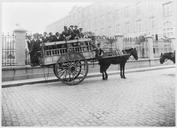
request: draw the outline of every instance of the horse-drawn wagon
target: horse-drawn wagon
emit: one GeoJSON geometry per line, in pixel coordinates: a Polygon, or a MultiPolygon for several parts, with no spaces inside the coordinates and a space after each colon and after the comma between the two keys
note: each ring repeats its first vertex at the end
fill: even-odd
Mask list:
{"type": "MultiPolygon", "coordinates": [[[[77,39],[73,40],[52,42],[42,43],[41,46],[41,54],[39,58],[41,67],[42,66],[53,66],[53,70],[55,75],[59,80],[68,85],[74,85],[78,84],[83,81],[86,77],[88,73],[88,63],[96,61],[99,59],[95,57],[96,53],[95,51],[97,48],[95,47],[95,43],[92,39],[88,38],[80,38],[82,39],[77,39]]],[[[117,52],[112,52],[112,54],[109,53],[111,52],[105,52],[104,56],[102,56],[102,59],[107,58],[112,58],[123,56],[125,57],[130,55],[128,54],[118,55],[117,52]],[[105,54],[108,53],[110,54],[105,54]]]]}

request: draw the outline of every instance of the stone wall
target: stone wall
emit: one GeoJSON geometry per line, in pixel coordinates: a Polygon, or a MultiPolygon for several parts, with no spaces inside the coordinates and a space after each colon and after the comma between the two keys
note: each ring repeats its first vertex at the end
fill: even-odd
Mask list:
{"type": "MultiPolygon", "coordinates": [[[[20,80],[36,78],[45,78],[49,77],[54,76],[53,69],[51,66],[50,68],[44,67],[34,67],[24,66],[22,67],[7,67],[2,68],[2,81],[7,81],[20,80]]],[[[155,59],[151,60],[147,59],[140,59],[142,60],[134,61],[128,61],[125,67],[127,69],[137,68],[158,66],[162,66],[159,61],[159,59],[155,59]]],[[[99,72],[99,66],[96,62],[94,65],[90,64],[89,67],[89,73],[99,72]]],[[[108,70],[109,71],[114,71],[119,70],[119,65],[111,65],[108,70]]],[[[167,61],[167,62],[162,65],[170,65],[174,64],[170,61],[167,61]]]]}

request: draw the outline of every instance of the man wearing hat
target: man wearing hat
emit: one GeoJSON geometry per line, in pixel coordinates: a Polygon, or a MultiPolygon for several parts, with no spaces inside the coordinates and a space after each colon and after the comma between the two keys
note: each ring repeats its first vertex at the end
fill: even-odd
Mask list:
{"type": "Polygon", "coordinates": [[[48,42],[49,39],[47,35],[47,32],[44,32],[42,38],[42,42],[45,42],[43,43],[48,42]]]}
{"type": "Polygon", "coordinates": [[[62,39],[65,40],[69,40],[71,37],[70,33],[67,27],[68,26],[64,26],[64,30],[61,35],[62,35],[62,39]]]}
{"type": "Polygon", "coordinates": [[[74,31],[75,38],[78,39],[80,34],[78,33],[80,33],[77,25],[75,25],[74,28],[73,32],[74,31]]]}
{"type": "Polygon", "coordinates": [[[75,36],[73,26],[72,24],[69,28],[69,32],[71,36],[70,40],[71,38],[71,40],[75,38],[75,36]]]}
{"type": "Polygon", "coordinates": [[[84,37],[83,30],[83,28],[79,28],[79,37],[82,38],[84,37]]]}
{"type": "Polygon", "coordinates": [[[100,44],[100,43],[97,44],[96,57],[97,57],[101,59],[103,55],[104,51],[101,49],[100,44]]]}
{"type": "Polygon", "coordinates": [[[51,31],[49,34],[49,42],[54,42],[55,41],[55,37],[51,31]]]}
{"type": "Polygon", "coordinates": [[[62,41],[61,36],[62,35],[58,32],[56,32],[55,35],[55,41],[62,41]]]}

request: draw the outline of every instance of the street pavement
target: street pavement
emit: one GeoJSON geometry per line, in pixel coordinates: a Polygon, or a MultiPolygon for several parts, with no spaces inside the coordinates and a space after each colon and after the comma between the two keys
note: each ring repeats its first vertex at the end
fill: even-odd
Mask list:
{"type": "Polygon", "coordinates": [[[151,71],[127,73],[126,75],[127,79],[121,79],[119,74],[109,76],[109,80],[104,81],[99,77],[94,77],[86,79],[81,84],[74,86],[68,86],[58,82],[36,84],[21,86],[2,88],[2,126],[175,126],[175,87],[176,81],[175,72],[175,68],[171,68],[169,69],[151,70],[151,71]]]}

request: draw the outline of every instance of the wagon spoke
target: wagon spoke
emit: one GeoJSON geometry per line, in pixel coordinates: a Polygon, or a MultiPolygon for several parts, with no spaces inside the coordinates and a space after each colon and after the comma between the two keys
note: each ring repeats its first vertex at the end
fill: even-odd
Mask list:
{"type": "Polygon", "coordinates": [[[69,74],[69,81],[71,81],[72,80],[71,76],[71,72],[69,71],[68,70],[69,74]]]}
{"type": "Polygon", "coordinates": [[[59,74],[60,78],[66,71],[67,70],[63,70],[62,73],[59,74]]]}

